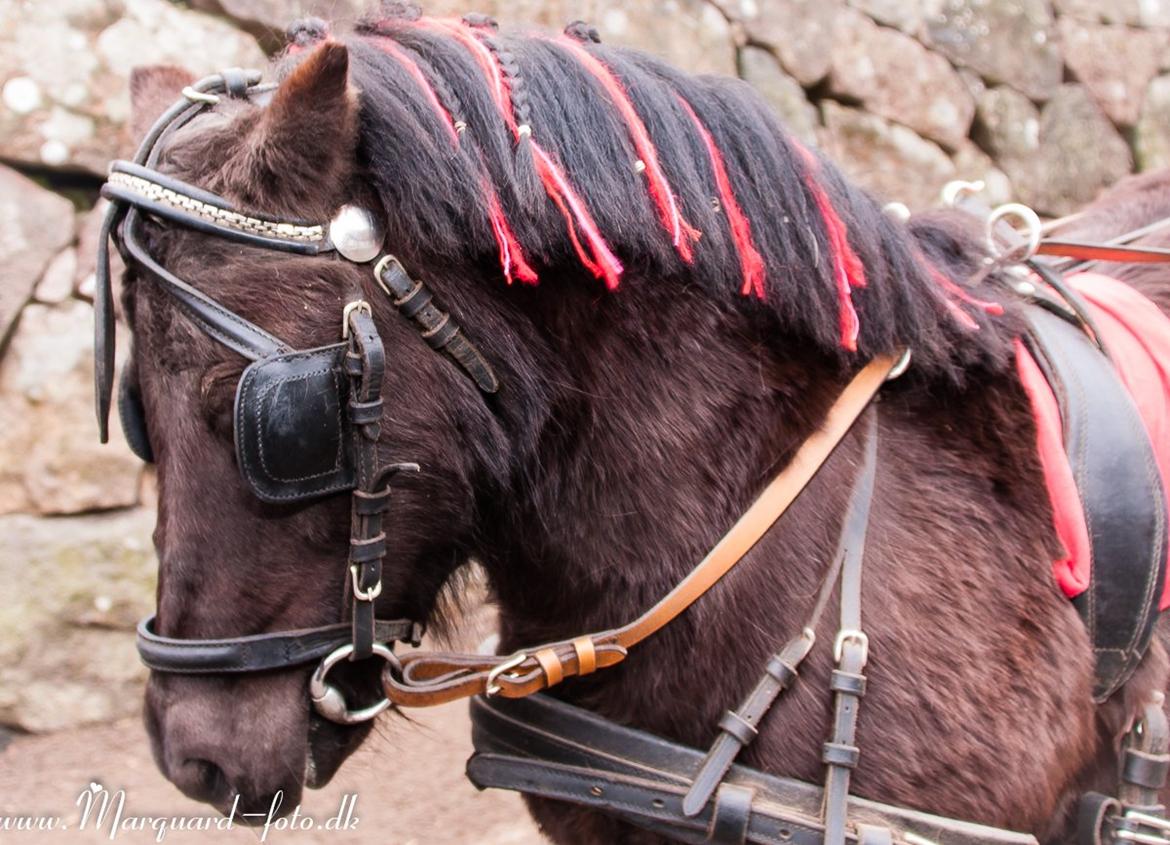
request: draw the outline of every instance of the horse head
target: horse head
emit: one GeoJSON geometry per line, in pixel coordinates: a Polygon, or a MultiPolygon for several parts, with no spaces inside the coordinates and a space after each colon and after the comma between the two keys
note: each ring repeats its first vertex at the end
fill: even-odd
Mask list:
{"type": "MultiPolygon", "coordinates": [[[[234,446],[234,397],[248,361],[192,324],[178,303],[141,269],[134,269],[124,287],[125,311],[135,334],[130,378],[142,404],[145,432],[158,471],[159,509],[155,540],[160,563],[156,633],[173,639],[208,639],[315,627],[342,620],[350,581],[346,560],[350,518],[348,496],[338,495],[288,502],[260,500],[242,476],[234,446]]],[[[394,503],[391,549],[384,563],[385,590],[378,602],[379,616],[426,620],[436,593],[470,548],[477,498],[501,483],[509,443],[484,394],[461,371],[433,353],[377,286],[370,268],[335,258],[279,254],[147,220],[143,240],[159,264],[296,350],[312,349],[340,341],[347,302],[368,301],[385,343],[384,408],[376,458],[381,466],[413,461],[423,470],[400,480],[404,495],[394,503]]],[[[345,45],[327,44],[306,57],[265,101],[224,99],[165,140],[157,169],[229,200],[239,208],[280,218],[328,220],[345,204],[394,218],[364,177],[357,157],[359,114],[345,45]]],[[[342,726],[319,717],[307,703],[305,669],[236,676],[153,672],[147,691],[147,720],[160,769],[187,794],[226,810],[239,794],[241,811],[268,807],[275,792],[283,789],[285,809],[296,804],[303,783],[324,784],[365,735],[369,725],[342,726]]],[[[136,120],[146,126],[192,81],[168,68],[136,73],[133,89],[136,120]]],[[[379,699],[378,661],[339,666],[331,677],[356,707],[379,699]]],[[[434,276],[450,272],[435,255],[434,276]]],[[[474,303],[451,296],[463,312],[474,303]]]]}

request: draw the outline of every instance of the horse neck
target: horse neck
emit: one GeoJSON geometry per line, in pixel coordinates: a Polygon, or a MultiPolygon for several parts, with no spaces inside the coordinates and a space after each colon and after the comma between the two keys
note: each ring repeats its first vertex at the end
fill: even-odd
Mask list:
{"type": "MultiPolygon", "coordinates": [[[[504,645],[510,648],[612,627],[632,620],[672,588],[734,522],[763,485],[814,427],[835,397],[840,379],[827,359],[795,343],[780,349],[768,328],[679,285],[631,282],[618,293],[575,296],[567,291],[532,320],[548,349],[540,357],[552,398],[536,447],[519,459],[516,484],[507,499],[485,503],[485,545],[479,552],[500,603],[504,645]]],[[[704,597],[704,614],[731,597],[704,597]]]]}

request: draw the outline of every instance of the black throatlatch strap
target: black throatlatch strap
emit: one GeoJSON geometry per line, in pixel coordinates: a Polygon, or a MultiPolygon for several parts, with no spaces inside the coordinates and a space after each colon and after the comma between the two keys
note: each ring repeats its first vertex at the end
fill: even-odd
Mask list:
{"type": "Polygon", "coordinates": [[[1165,582],[1167,552],[1166,499],[1155,456],[1141,417],[1112,365],[1085,334],[1065,320],[1041,308],[1027,308],[1030,326],[1029,345],[1059,401],[1064,432],[1065,448],[1086,517],[1092,559],[1090,588],[1073,602],[1086,622],[1096,658],[1095,701],[1104,701],[1128,679],[1146,651],[1157,616],[1161,591],[1165,582]]]}

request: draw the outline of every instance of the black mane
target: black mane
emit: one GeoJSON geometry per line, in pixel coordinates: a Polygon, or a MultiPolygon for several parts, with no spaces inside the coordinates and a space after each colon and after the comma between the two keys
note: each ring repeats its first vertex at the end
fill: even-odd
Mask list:
{"type": "MultiPolygon", "coordinates": [[[[776,328],[848,361],[839,326],[839,299],[826,226],[807,181],[818,180],[847,229],[850,244],[864,266],[868,284],[852,296],[862,324],[857,352],[862,358],[912,346],[917,369],[958,378],[972,362],[1004,362],[1011,324],[951,298],[926,266],[927,261],[959,283],[979,271],[977,242],[944,216],[924,217],[908,227],[885,214],[870,196],[848,183],[828,161],[810,164],[754,91],[740,79],[687,75],[641,52],[582,41],[621,81],[648,130],[685,218],[702,233],[690,267],[681,260],[657,217],[626,126],[603,87],[564,46],[547,34],[501,34],[481,28],[478,33],[504,66],[518,118],[557,159],[625,268],[622,285],[698,285],[717,303],[771,319],[776,328]],[[691,106],[720,148],[735,195],[767,267],[764,302],[743,295],[739,256],[726,217],[715,201],[717,190],[708,152],[680,98],[691,106]],[[975,331],[954,315],[957,307],[981,326],[975,331]]],[[[390,220],[389,244],[414,267],[473,267],[503,283],[482,183],[486,171],[524,251],[543,279],[580,277],[604,291],[576,259],[563,219],[542,188],[529,155],[515,142],[490,95],[483,73],[465,47],[409,10],[392,10],[380,18],[366,20],[346,39],[351,55],[351,79],[362,95],[361,156],[390,220]],[[452,119],[467,124],[457,147],[419,82],[384,47],[394,43],[418,65],[452,119]]],[[[996,299],[995,293],[971,291],[982,299],[996,299]]]]}

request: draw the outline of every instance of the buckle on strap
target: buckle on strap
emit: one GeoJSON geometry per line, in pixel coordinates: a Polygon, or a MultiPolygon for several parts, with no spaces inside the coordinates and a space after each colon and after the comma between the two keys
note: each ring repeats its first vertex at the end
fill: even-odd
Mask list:
{"type": "Polygon", "coordinates": [[[862,631],[854,629],[841,629],[835,639],[833,652],[835,661],[839,665],[843,660],[845,643],[853,643],[859,646],[861,650],[861,666],[867,665],[869,645],[868,636],[862,631]]]}
{"type": "Polygon", "coordinates": [[[354,563],[350,567],[353,595],[358,601],[371,602],[380,596],[382,589],[382,582],[381,577],[374,586],[367,590],[363,590],[360,586],[360,572],[361,564],[354,563]]]}
{"type": "Polygon", "coordinates": [[[1122,841],[1139,843],[1139,845],[1167,845],[1170,841],[1170,820],[1144,812],[1131,809],[1124,813],[1117,828],[1114,832],[1115,838],[1122,841]],[[1153,829],[1157,833],[1147,833],[1140,831],[1142,827],[1153,829]]]}
{"type": "Polygon", "coordinates": [[[346,304],[343,310],[342,325],[342,336],[343,340],[348,340],[350,332],[350,325],[351,315],[356,311],[364,314],[368,316],[372,316],[372,309],[368,302],[364,300],[356,300],[346,304]]]}
{"type": "Polygon", "coordinates": [[[491,697],[497,694],[501,691],[501,687],[497,682],[501,675],[522,665],[528,658],[527,653],[518,653],[499,665],[491,669],[488,673],[485,685],[485,695],[491,697]]]}

